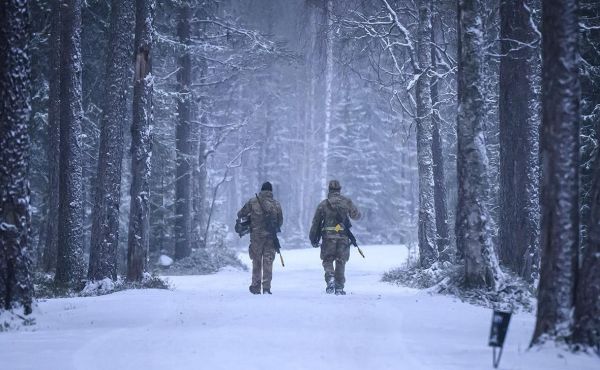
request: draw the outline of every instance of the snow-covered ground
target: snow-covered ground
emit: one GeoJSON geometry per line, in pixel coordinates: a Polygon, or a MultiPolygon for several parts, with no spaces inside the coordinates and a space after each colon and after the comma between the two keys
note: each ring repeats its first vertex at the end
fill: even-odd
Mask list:
{"type": "MultiPolygon", "coordinates": [[[[32,369],[211,369],[311,369],[363,369],[399,369],[416,370],[491,369],[491,349],[486,346],[491,317],[490,310],[469,305],[445,296],[438,296],[379,282],[382,271],[400,265],[406,258],[406,249],[400,246],[365,246],[365,261],[353,250],[347,269],[347,296],[326,295],[318,251],[313,249],[284,251],[286,267],[282,268],[277,259],[271,296],[251,295],[248,291],[250,272],[228,270],[209,276],[172,277],[176,290],[132,290],[99,297],[48,300],[40,303],[36,311],[37,325],[25,331],[0,333],[0,370],[32,369]]],[[[517,314],[512,320],[500,369],[595,370],[600,368],[598,357],[566,354],[555,349],[527,350],[534,323],[533,314],[517,314]]]]}

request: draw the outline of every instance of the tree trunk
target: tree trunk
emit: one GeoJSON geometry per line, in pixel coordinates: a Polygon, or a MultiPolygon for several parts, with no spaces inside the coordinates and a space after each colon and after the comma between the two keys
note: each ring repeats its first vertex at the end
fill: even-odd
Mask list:
{"type": "Polygon", "coordinates": [[[488,223],[489,215],[486,204],[487,196],[487,161],[486,148],[482,123],[484,115],[484,102],[482,90],[483,32],[480,10],[482,5],[480,0],[459,0],[459,66],[459,104],[457,121],[457,132],[458,146],[457,151],[458,197],[456,224],[457,247],[462,253],[465,265],[464,278],[465,287],[495,289],[502,276],[491,240],[488,223]]]}
{"type": "Polygon", "coordinates": [[[133,3],[117,0],[111,0],[111,13],[110,30],[104,82],[105,86],[104,103],[102,115],[98,166],[93,213],[88,276],[89,280],[100,280],[106,278],[117,279],[117,256],[119,236],[119,211],[121,192],[121,176],[124,140],[123,135],[123,123],[127,116],[127,88],[129,84],[130,48],[131,42],[130,38],[133,18],[133,3]]]}
{"type": "Polygon", "coordinates": [[[590,219],[588,223],[588,243],[584,253],[583,263],[578,275],[575,305],[575,310],[574,331],[571,339],[573,343],[595,347],[597,351],[600,351],[600,242],[600,155],[596,154],[595,166],[594,167],[595,174],[594,179],[591,185],[590,219]]]}
{"type": "Polygon", "coordinates": [[[578,21],[576,0],[545,0],[542,7],[543,27],[542,59],[543,79],[542,92],[543,96],[542,109],[541,152],[542,169],[541,188],[541,260],[540,283],[538,289],[538,305],[536,326],[532,343],[539,343],[543,336],[563,338],[569,335],[575,288],[575,276],[577,269],[579,233],[578,184],[579,132],[579,109],[580,89],[578,77],[578,21]]]}
{"type": "MultiPolygon", "coordinates": [[[[203,240],[205,217],[206,188],[207,184],[207,152],[207,130],[203,125],[208,124],[207,114],[202,114],[200,118],[202,125],[195,125],[194,128],[196,129],[195,136],[198,140],[196,148],[196,158],[193,182],[194,187],[193,196],[193,236],[193,242],[199,247],[205,247],[207,241],[203,240]]],[[[206,61],[200,64],[200,78],[203,82],[208,74],[208,67],[206,61]]],[[[200,99],[198,103],[206,108],[207,103],[206,99],[200,99]]],[[[205,32],[204,27],[201,32],[205,32]]]]}
{"type": "Polygon", "coordinates": [[[48,107],[48,189],[47,193],[48,205],[45,228],[46,228],[43,254],[42,261],[42,267],[45,272],[56,270],[58,241],[58,225],[56,221],[58,216],[59,196],[60,122],[60,57],[61,53],[60,40],[60,32],[61,28],[60,19],[60,0],[51,0],[51,18],[49,47],[50,71],[48,79],[49,88],[48,107]]]}
{"type": "MultiPolygon", "coordinates": [[[[206,241],[202,240],[203,234],[203,226],[205,222],[205,211],[206,191],[207,179],[206,156],[206,141],[207,143],[206,130],[200,126],[197,136],[199,141],[198,143],[196,156],[197,160],[194,179],[194,185],[193,206],[194,214],[193,219],[194,241],[199,246],[206,246],[206,241]]],[[[204,114],[201,120],[204,123],[208,123],[204,114]]]]}
{"type": "Polygon", "coordinates": [[[534,45],[536,36],[532,27],[532,15],[523,0],[502,0],[500,8],[501,20],[501,42],[499,111],[500,133],[500,195],[499,254],[502,262],[513,271],[528,281],[533,283],[536,260],[530,255],[538,249],[538,216],[537,174],[538,169],[537,134],[538,130],[536,120],[530,119],[537,115],[530,103],[535,97],[533,82],[531,77],[535,71],[534,45]]]}
{"type": "Polygon", "coordinates": [[[325,117],[323,131],[323,157],[321,171],[321,198],[325,199],[327,195],[328,164],[330,149],[330,141],[331,119],[333,107],[333,92],[332,88],[333,82],[333,67],[334,63],[333,58],[333,41],[334,43],[332,14],[333,8],[333,0],[326,0],[325,19],[326,17],[326,60],[325,83],[325,117]]]}
{"type": "Polygon", "coordinates": [[[152,147],[152,134],[151,130],[153,117],[152,107],[153,83],[151,53],[153,44],[154,0],[136,0],[135,33],[134,49],[135,53],[134,87],[133,100],[133,116],[131,129],[132,141],[131,147],[132,163],[131,167],[132,179],[130,194],[131,198],[128,235],[127,276],[128,281],[141,281],[147,265],[149,242],[149,208],[150,188],[149,184],[152,147]]]}
{"type": "Polygon", "coordinates": [[[582,221],[580,225],[580,249],[583,253],[588,245],[588,229],[589,223],[585,221],[591,219],[591,188],[595,173],[595,154],[600,146],[600,96],[598,92],[600,88],[600,3],[596,0],[579,0],[579,10],[580,36],[579,40],[581,60],[580,66],[581,96],[580,150],[580,217],[582,221]]]}
{"type": "Polygon", "coordinates": [[[60,149],[59,178],[58,253],[55,280],[56,285],[63,288],[79,288],[84,274],[83,247],[83,231],[82,156],[81,134],[82,106],[81,75],[82,71],[81,52],[81,0],[62,0],[60,11],[61,23],[60,102],[60,149]]]}
{"type": "MultiPolygon", "coordinates": [[[[440,133],[441,118],[440,114],[439,87],[440,80],[435,76],[431,82],[432,122],[432,151],[434,186],[434,199],[437,239],[438,259],[441,261],[450,261],[450,244],[447,205],[447,195],[445,183],[443,152],[442,141],[440,133]]],[[[434,45],[436,41],[434,28],[432,24],[431,31],[431,63],[434,77],[437,70],[437,59],[436,55],[437,51],[434,45]]]]}
{"type": "Polygon", "coordinates": [[[419,213],[418,230],[420,265],[424,268],[429,268],[438,258],[438,251],[436,247],[436,235],[433,162],[432,161],[432,139],[433,135],[431,89],[429,73],[429,68],[431,61],[431,13],[429,0],[419,0],[418,5],[419,16],[417,42],[417,64],[420,68],[414,72],[420,75],[416,84],[416,101],[417,117],[416,121],[417,133],[417,148],[419,179],[419,213]]]}
{"type": "Polygon", "coordinates": [[[191,30],[190,25],[192,13],[190,6],[184,1],[179,10],[178,35],[182,50],[179,59],[179,69],[177,75],[177,79],[179,87],[178,108],[178,119],[176,129],[176,170],[175,193],[175,259],[180,259],[189,256],[191,252],[191,208],[192,204],[191,193],[192,186],[191,177],[193,157],[193,149],[191,133],[191,115],[192,93],[191,89],[192,75],[191,56],[188,47],[191,42],[191,30]]]}
{"type": "Polygon", "coordinates": [[[29,9],[27,1],[8,0],[3,5],[3,10],[0,14],[0,311],[4,309],[9,310],[22,305],[25,314],[31,313],[33,294],[33,285],[31,277],[31,265],[28,235],[30,224],[30,213],[29,204],[30,192],[27,174],[30,142],[28,125],[30,112],[29,9]]]}

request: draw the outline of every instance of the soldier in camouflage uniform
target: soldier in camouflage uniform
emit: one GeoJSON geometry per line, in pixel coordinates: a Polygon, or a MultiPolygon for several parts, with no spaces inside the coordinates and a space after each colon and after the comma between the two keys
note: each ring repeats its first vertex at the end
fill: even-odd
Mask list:
{"type": "Polygon", "coordinates": [[[321,251],[320,255],[325,272],[326,290],[328,294],[335,292],[336,295],[344,295],[345,273],[345,264],[349,260],[350,250],[349,238],[345,232],[343,221],[349,217],[353,219],[359,219],[361,215],[359,211],[350,199],[341,194],[341,184],[336,180],[332,180],[329,184],[329,191],[327,199],[322,201],[318,206],[313,219],[310,234],[310,239],[312,244],[315,248],[319,247],[319,238],[322,237],[321,251]]]}
{"type": "Polygon", "coordinates": [[[276,252],[273,241],[273,236],[267,229],[266,217],[271,217],[275,219],[279,229],[283,222],[282,210],[279,202],[273,198],[272,186],[269,182],[265,182],[262,187],[258,197],[254,197],[249,200],[237,214],[238,218],[246,217],[250,217],[250,228],[251,232],[250,239],[249,255],[253,263],[252,274],[252,283],[249,288],[250,292],[254,294],[260,294],[262,285],[263,294],[271,294],[271,285],[273,264],[276,252]]]}

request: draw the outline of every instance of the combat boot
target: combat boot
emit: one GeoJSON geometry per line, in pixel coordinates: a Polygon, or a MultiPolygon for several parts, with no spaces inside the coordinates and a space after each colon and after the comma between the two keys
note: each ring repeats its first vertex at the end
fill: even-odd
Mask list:
{"type": "Polygon", "coordinates": [[[264,289],[263,287],[263,294],[267,294],[271,295],[272,294],[270,290],[271,289],[264,289]]]}
{"type": "Polygon", "coordinates": [[[331,294],[334,293],[335,289],[335,285],[334,280],[333,278],[329,279],[329,280],[327,284],[326,291],[327,294],[331,294]]]}
{"type": "Polygon", "coordinates": [[[335,291],[335,295],[346,295],[346,292],[341,288],[336,288],[335,291]]]}
{"type": "Polygon", "coordinates": [[[257,288],[253,286],[251,286],[250,285],[249,290],[251,293],[256,295],[257,294],[261,294],[260,287],[257,288]]]}

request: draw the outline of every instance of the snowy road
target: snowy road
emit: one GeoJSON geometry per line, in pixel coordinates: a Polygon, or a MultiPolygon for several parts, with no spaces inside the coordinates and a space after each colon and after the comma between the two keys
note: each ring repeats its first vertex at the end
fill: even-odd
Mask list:
{"type": "MultiPolygon", "coordinates": [[[[216,275],[171,278],[176,290],[127,291],[100,297],[47,300],[40,303],[37,312],[37,325],[34,331],[0,333],[0,370],[32,369],[211,369],[328,369],[397,369],[418,370],[491,369],[491,351],[486,345],[491,315],[489,310],[462,303],[449,297],[436,296],[379,282],[382,272],[401,263],[406,257],[406,249],[396,246],[372,246],[363,248],[368,259],[362,260],[354,250],[347,268],[347,296],[326,296],[318,252],[312,249],[285,251],[286,268],[276,265],[272,296],[253,296],[248,291],[250,272],[223,271],[216,275]]],[[[526,351],[535,320],[529,313],[514,316],[510,327],[501,369],[588,370],[600,368],[600,360],[588,356],[562,356],[552,349],[526,351]]]]}

